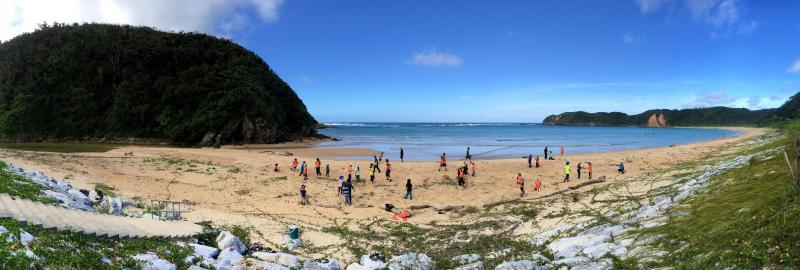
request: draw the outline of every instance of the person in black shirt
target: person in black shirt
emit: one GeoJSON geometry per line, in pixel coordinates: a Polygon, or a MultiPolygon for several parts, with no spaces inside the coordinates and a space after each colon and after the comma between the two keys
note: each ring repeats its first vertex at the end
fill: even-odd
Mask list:
{"type": "Polygon", "coordinates": [[[413,187],[411,180],[412,179],[407,179],[406,188],[406,193],[404,197],[404,199],[413,199],[412,191],[413,187]]]}

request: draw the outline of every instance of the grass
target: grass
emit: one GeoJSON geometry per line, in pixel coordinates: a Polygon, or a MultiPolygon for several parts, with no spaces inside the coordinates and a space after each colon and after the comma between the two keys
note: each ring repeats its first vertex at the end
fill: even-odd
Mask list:
{"type": "Polygon", "coordinates": [[[106,152],[115,149],[115,147],[107,144],[87,143],[0,143],[0,148],[7,149],[29,151],[47,152],[70,153],[99,152],[106,152]]]}
{"type": "Polygon", "coordinates": [[[55,201],[49,198],[42,196],[43,188],[37,184],[26,178],[16,174],[9,172],[4,169],[7,166],[5,162],[0,161],[0,193],[5,193],[16,197],[53,204],[55,201]]]}
{"type": "MultiPolygon", "coordinates": [[[[792,269],[800,267],[800,218],[800,190],[788,174],[781,151],[774,151],[764,157],[752,159],[746,166],[729,170],[711,178],[705,193],[693,197],[671,212],[684,214],[672,215],[665,225],[639,231],[640,236],[663,235],[652,245],[667,251],[668,255],[660,262],[656,262],[645,266],[651,269],[662,265],[680,269],[713,269],[732,268],[736,269],[785,268],[792,269]]],[[[755,149],[760,151],[787,146],[787,139],[782,139],[755,149]]]]}
{"type": "Polygon", "coordinates": [[[106,196],[112,197],[116,197],[117,196],[114,190],[115,188],[102,183],[94,183],[95,185],[95,189],[102,192],[106,196]]]}

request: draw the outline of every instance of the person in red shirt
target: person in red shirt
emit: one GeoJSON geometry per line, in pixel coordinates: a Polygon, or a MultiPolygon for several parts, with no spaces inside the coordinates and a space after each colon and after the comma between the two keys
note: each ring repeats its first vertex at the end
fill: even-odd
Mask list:
{"type": "Polygon", "coordinates": [[[392,181],[391,177],[391,173],[392,169],[391,164],[389,160],[390,159],[386,159],[386,171],[385,176],[386,174],[386,179],[390,182],[392,181]]]}
{"type": "Polygon", "coordinates": [[[535,191],[540,191],[541,189],[542,183],[540,178],[542,177],[540,175],[536,180],[534,184],[535,184],[535,191]]]}
{"type": "Polygon", "coordinates": [[[565,150],[564,146],[561,146],[560,151],[561,156],[564,156],[565,152],[565,150]]]}
{"type": "Polygon", "coordinates": [[[588,169],[588,179],[591,180],[592,178],[592,164],[591,162],[587,162],[588,166],[587,171],[588,169]]]}
{"type": "Polygon", "coordinates": [[[316,158],[315,167],[317,176],[321,176],[322,175],[321,170],[321,162],[319,158],[316,158]]]}

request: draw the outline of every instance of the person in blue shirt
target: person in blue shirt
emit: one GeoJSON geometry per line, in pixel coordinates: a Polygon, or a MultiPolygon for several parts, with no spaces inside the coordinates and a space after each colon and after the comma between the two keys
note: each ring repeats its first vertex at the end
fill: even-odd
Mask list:
{"type": "Polygon", "coordinates": [[[618,172],[622,174],[626,173],[625,172],[624,162],[623,164],[623,162],[620,162],[618,166],[618,172]]]}

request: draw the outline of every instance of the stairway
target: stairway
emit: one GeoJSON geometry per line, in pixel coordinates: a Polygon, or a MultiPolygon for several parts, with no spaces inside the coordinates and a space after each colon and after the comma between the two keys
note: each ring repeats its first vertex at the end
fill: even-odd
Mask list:
{"type": "Polygon", "coordinates": [[[95,236],[127,238],[138,238],[159,237],[178,238],[189,237],[202,232],[202,226],[183,221],[161,221],[148,219],[118,216],[89,212],[41,203],[19,198],[14,198],[4,193],[0,193],[0,218],[6,217],[15,219],[27,224],[36,225],[61,231],[67,230],[95,236]]]}

